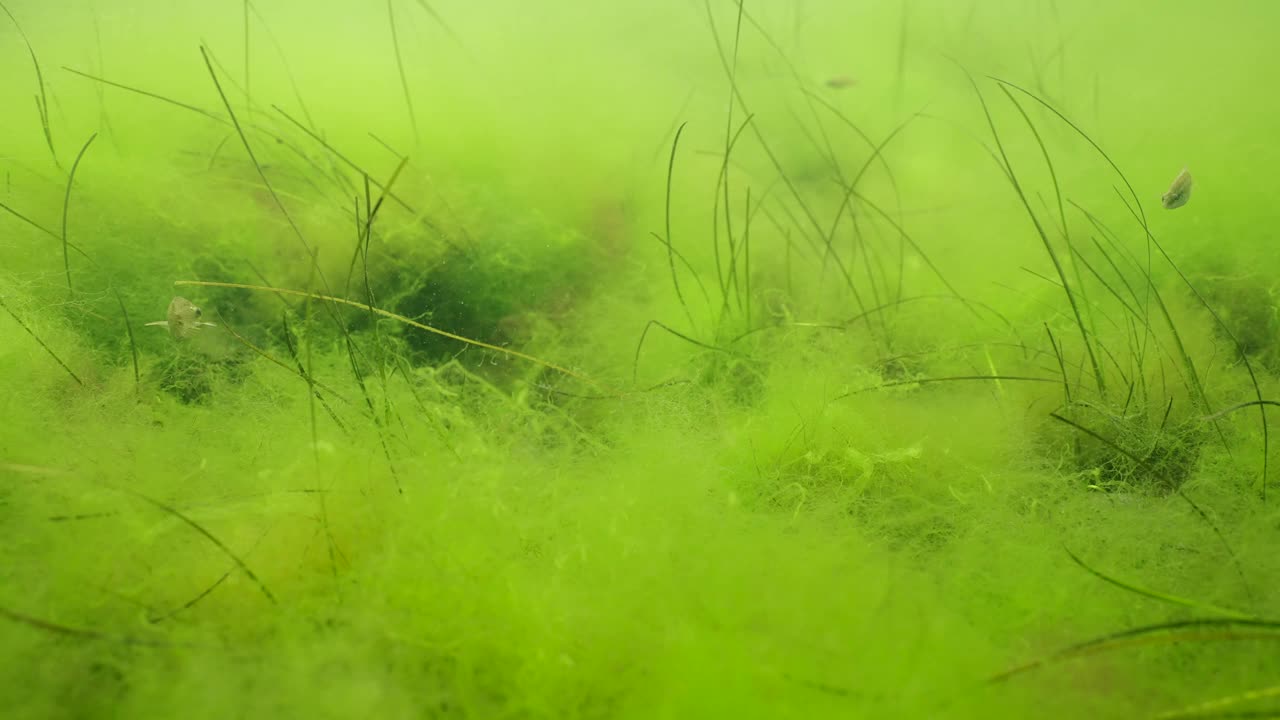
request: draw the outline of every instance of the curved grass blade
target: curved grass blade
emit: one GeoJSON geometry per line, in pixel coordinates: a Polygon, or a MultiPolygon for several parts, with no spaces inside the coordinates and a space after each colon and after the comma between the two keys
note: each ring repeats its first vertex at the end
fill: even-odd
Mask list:
{"type": "Polygon", "coordinates": [[[36,75],[39,93],[36,98],[37,108],[42,127],[43,134],[55,165],[61,169],[51,132],[49,113],[49,106],[45,83],[41,67],[33,48],[25,32],[13,14],[4,4],[0,2],[0,10],[8,16],[28,50],[36,75]]]}
{"type": "Polygon", "coordinates": [[[690,327],[696,326],[681,289],[676,271],[672,238],[671,219],[671,203],[674,169],[679,142],[687,123],[681,123],[676,130],[670,153],[667,173],[664,216],[665,220],[665,237],[663,241],[667,248],[668,261],[674,289],[678,299],[690,323],[690,327]]]}
{"type": "Polygon", "coordinates": [[[122,298],[118,290],[113,285],[110,289],[115,300],[122,314],[130,347],[132,364],[135,380],[135,388],[141,387],[139,358],[136,341],[132,325],[126,308],[122,298]]]}
{"type": "Polygon", "coordinates": [[[0,297],[0,308],[4,309],[18,324],[25,331],[55,360],[77,384],[83,387],[84,383],[71,369],[14,311],[0,297]]]}
{"type": "Polygon", "coordinates": [[[989,107],[976,82],[967,69],[961,66],[980,104],[996,145],[1004,169],[1018,197],[1031,220],[1053,265],[1071,309],[1094,374],[1095,382],[1100,393],[1105,396],[1106,392],[1105,379],[1095,349],[1093,341],[1084,322],[1077,298],[1067,280],[1065,269],[1042,224],[1033,209],[1027,196],[1018,179],[999,133],[989,107]]]}
{"type": "MultiPolygon", "coordinates": [[[[1020,86],[995,77],[990,78],[995,81],[1018,91],[1035,100],[1055,115],[1089,143],[1112,168],[1124,183],[1133,201],[1130,209],[1144,231],[1150,247],[1155,247],[1196,297],[1198,302],[1208,311],[1220,329],[1226,332],[1242,359],[1258,400],[1262,400],[1260,385],[1251,363],[1235,335],[1209,303],[1175,263],[1151,231],[1137,193],[1128,179],[1111,158],[1089,135],[1048,102],[1020,86]]],[[[1259,483],[1264,505],[1267,498],[1267,483],[1269,471],[1269,432],[1265,404],[1258,403],[1263,436],[1262,471],[1259,483]]],[[[1198,388],[1205,410],[1211,410],[1206,396],[1178,332],[1169,319],[1171,331],[1188,367],[1190,373],[1198,388]]],[[[1148,259],[1148,289],[1153,289],[1153,282],[1150,276],[1150,259],[1148,259]]],[[[1161,302],[1161,306],[1168,320],[1168,313],[1161,302]]]]}
{"type": "Polygon", "coordinates": [[[1143,626],[1098,637],[1066,647],[1042,657],[1010,668],[989,677],[986,682],[990,684],[999,683],[1033,670],[1085,655],[1138,645],[1203,640],[1249,640],[1260,639],[1280,641],[1280,621],[1260,619],[1199,618],[1143,626]]]}
{"type": "MultiPolygon", "coordinates": [[[[1254,602],[1254,594],[1237,556],[1231,545],[1218,527],[1200,507],[1178,486],[1172,490],[1194,510],[1214,533],[1228,554],[1233,564],[1244,589],[1251,602],[1254,602]]],[[[1136,464],[1154,473],[1155,469],[1148,459],[1140,457],[1097,432],[1083,425],[1052,411],[1051,417],[1091,437],[1131,460],[1136,464]]]]}
{"type": "Polygon", "coordinates": [[[120,491],[134,496],[175,517],[199,533],[212,543],[241,569],[251,581],[255,583],[266,598],[274,605],[279,604],[274,595],[263,582],[242,559],[217,537],[201,525],[174,507],[134,490],[126,488],[115,488],[120,491]]]}
{"type": "Polygon", "coordinates": [[[96,131],[88,139],[81,148],[74,161],[69,174],[65,190],[62,214],[61,235],[65,275],[69,293],[74,295],[69,262],[68,220],[71,192],[78,167],[89,147],[97,137],[96,131]]]}
{"type": "Polygon", "coordinates": [[[1259,619],[1254,615],[1160,592],[1141,587],[1099,571],[1086,563],[1068,548],[1064,548],[1071,560],[1083,569],[1098,578],[1119,588],[1153,599],[1236,619],[1259,619]]]}
{"type": "Polygon", "coordinates": [[[871,387],[850,391],[835,397],[833,401],[843,399],[861,393],[894,387],[903,386],[933,384],[948,382],[985,381],[997,383],[1007,381],[1050,383],[1056,384],[1061,381],[1057,378],[1009,375],[961,375],[962,376],[927,377],[879,384],[871,387]]]}
{"type": "Polygon", "coordinates": [[[1226,708],[1244,703],[1280,697],[1280,684],[1268,687],[1255,689],[1198,703],[1175,710],[1167,711],[1154,716],[1152,720],[1209,720],[1213,718],[1280,718],[1280,708],[1268,710],[1228,712],[1226,708]]]}
{"type": "Polygon", "coordinates": [[[350,306],[388,318],[415,328],[470,345],[524,360],[543,367],[601,389],[610,390],[605,385],[582,374],[527,354],[517,351],[476,340],[420,323],[409,318],[368,304],[341,298],[304,291],[248,284],[207,281],[181,280],[173,283],[178,286],[196,286],[241,289],[263,292],[270,292],[307,298],[324,302],[350,306]]]}
{"type": "Polygon", "coordinates": [[[737,357],[746,357],[738,353],[700,341],[680,332],[657,320],[650,320],[646,325],[639,339],[633,361],[633,384],[637,381],[639,357],[648,332],[651,327],[656,326],[666,331],[670,334],[695,346],[715,352],[737,357]]]}
{"type": "Polygon", "coordinates": [[[152,640],[147,640],[130,636],[116,635],[98,631],[71,627],[21,613],[4,607],[0,607],[0,616],[10,621],[61,636],[78,638],[86,640],[108,640],[130,645],[165,647],[174,646],[179,644],[152,640]]]}

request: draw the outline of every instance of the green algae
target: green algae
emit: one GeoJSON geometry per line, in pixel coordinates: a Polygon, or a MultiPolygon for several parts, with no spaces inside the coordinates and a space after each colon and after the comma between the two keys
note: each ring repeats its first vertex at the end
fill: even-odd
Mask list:
{"type": "Polygon", "coordinates": [[[6,669],[0,702],[18,717],[1081,717],[1276,713],[1277,511],[1267,403],[1277,397],[1268,213],[1258,194],[1276,161],[1270,4],[1120,3],[549,3],[534,12],[519,3],[143,3],[64,10],[7,0],[13,23],[0,32],[0,175],[0,628],[6,669]],[[174,295],[190,297],[218,327],[181,339],[152,327],[174,295]],[[1196,173],[1195,198],[1173,214],[1159,207],[1171,166],[1196,173]]]}

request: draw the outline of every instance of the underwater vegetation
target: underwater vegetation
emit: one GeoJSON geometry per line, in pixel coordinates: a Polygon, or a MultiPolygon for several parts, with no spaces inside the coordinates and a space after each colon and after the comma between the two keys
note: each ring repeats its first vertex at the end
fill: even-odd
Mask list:
{"type": "Polygon", "coordinates": [[[455,0],[52,3],[0,2],[0,656],[5,717],[767,718],[1280,717],[1280,474],[1272,428],[1280,409],[1280,329],[1274,204],[1263,194],[1279,162],[1275,3],[856,0],[471,3],[455,0]]]}

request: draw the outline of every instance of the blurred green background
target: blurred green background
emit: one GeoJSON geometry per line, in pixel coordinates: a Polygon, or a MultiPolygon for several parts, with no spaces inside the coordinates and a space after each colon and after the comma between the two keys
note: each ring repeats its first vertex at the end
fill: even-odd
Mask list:
{"type": "Polygon", "coordinates": [[[1207,717],[1280,715],[1277,465],[1264,410],[1279,395],[1273,201],[1264,194],[1277,162],[1280,6],[1270,2],[982,0],[467,2],[463,0],[5,3],[0,26],[0,452],[0,703],[12,717],[439,717],[444,718],[1207,717]],[[174,295],[191,299],[213,326],[179,338],[157,326],[174,295]],[[1159,198],[1184,166],[1196,179],[1189,204],[1165,211],[1159,198]]]}

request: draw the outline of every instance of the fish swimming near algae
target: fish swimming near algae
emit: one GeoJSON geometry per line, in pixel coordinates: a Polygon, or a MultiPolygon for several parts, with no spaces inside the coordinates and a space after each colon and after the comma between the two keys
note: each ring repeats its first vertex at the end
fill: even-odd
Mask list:
{"type": "Polygon", "coordinates": [[[1186,204],[1190,197],[1193,181],[1188,169],[1183,168],[1172,183],[1167,192],[1162,195],[1161,200],[1162,207],[1170,210],[1179,208],[1186,204]]]}
{"type": "Polygon", "coordinates": [[[159,326],[166,327],[175,339],[183,339],[191,337],[194,333],[202,327],[216,327],[215,324],[201,321],[202,310],[184,297],[174,297],[168,307],[166,320],[146,323],[147,326],[159,326]]]}

